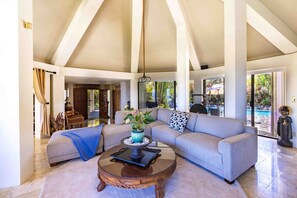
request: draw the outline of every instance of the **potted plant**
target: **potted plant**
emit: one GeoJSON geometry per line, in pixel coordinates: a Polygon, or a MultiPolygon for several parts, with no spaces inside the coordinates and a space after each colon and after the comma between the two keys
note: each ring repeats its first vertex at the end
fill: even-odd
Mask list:
{"type": "Polygon", "coordinates": [[[132,131],[131,129],[131,136],[133,143],[140,143],[143,141],[144,135],[144,129],[147,125],[148,124],[156,120],[150,115],[151,111],[144,112],[136,111],[131,111],[124,119],[126,122],[131,124],[132,131]]]}

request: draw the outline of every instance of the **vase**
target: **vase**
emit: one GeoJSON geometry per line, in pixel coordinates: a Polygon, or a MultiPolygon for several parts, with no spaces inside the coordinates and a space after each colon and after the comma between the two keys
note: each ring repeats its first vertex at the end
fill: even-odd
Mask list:
{"type": "Polygon", "coordinates": [[[141,143],[143,141],[144,135],[144,130],[139,131],[135,130],[132,130],[131,132],[131,136],[133,143],[141,143]]]}

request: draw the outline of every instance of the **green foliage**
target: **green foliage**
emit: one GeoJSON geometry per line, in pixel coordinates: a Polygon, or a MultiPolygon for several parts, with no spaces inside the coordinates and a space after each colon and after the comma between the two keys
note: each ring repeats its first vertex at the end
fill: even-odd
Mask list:
{"type": "MultiPolygon", "coordinates": [[[[255,75],[255,105],[258,107],[267,107],[271,106],[272,98],[272,77],[270,73],[266,73],[268,74],[259,74],[255,75]]],[[[247,81],[247,102],[249,105],[249,103],[251,99],[251,78],[248,78],[247,81]]]]}
{"type": "Polygon", "coordinates": [[[170,81],[165,81],[161,82],[157,82],[156,91],[155,88],[155,82],[152,82],[146,83],[146,94],[147,96],[146,101],[148,101],[155,102],[155,98],[153,98],[153,92],[157,91],[157,100],[158,107],[163,108],[170,108],[170,103],[172,99],[173,101],[174,89],[174,82],[170,81]],[[169,90],[169,94],[168,91],[167,90],[169,90]],[[168,96],[169,95],[169,98],[168,96]]]}
{"type": "Polygon", "coordinates": [[[134,111],[133,111],[127,115],[124,119],[127,122],[131,124],[132,131],[133,130],[142,131],[145,127],[148,124],[156,120],[150,115],[151,111],[144,112],[134,111]]]}

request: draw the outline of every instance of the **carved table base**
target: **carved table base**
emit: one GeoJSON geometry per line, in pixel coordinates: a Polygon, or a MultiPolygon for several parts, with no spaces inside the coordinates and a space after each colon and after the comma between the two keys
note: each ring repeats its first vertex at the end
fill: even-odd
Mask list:
{"type": "Polygon", "coordinates": [[[171,167],[164,171],[164,174],[159,175],[157,176],[145,177],[141,177],[137,179],[132,180],[134,179],[121,178],[113,177],[103,172],[99,172],[98,175],[100,182],[98,185],[97,190],[99,192],[103,190],[107,184],[110,185],[117,187],[130,189],[131,188],[144,188],[155,185],[155,194],[156,198],[163,198],[165,195],[164,187],[165,179],[171,176],[175,170],[176,168],[176,163],[174,163],[171,167]]]}
{"type": "Polygon", "coordinates": [[[105,188],[106,184],[98,175],[98,179],[99,177],[100,182],[97,187],[97,191],[99,192],[103,190],[105,188]]]}
{"type": "Polygon", "coordinates": [[[116,146],[102,154],[98,161],[98,177],[100,181],[97,187],[98,192],[102,191],[106,185],[129,189],[134,188],[146,188],[151,186],[155,186],[155,194],[156,198],[162,198],[165,196],[164,185],[165,179],[169,178],[172,175],[176,168],[176,156],[174,151],[169,147],[159,147],[167,152],[161,152],[161,156],[145,168],[123,163],[124,162],[114,161],[110,158],[110,154],[120,150],[123,146],[116,146]]]}

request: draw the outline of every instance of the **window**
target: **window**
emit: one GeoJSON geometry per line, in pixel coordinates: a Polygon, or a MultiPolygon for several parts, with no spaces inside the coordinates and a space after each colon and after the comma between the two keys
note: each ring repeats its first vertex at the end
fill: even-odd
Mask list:
{"type": "Polygon", "coordinates": [[[154,82],[142,83],[138,83],[139,92],[138,93],[139,109],[144,108],[160,107],[161,108],[175,109],[176,107],[176,82],[174,81],[164,81],[158,82],[160,81],[156,81],[154,82]]]}
{"type": "Polygon", "coordinates": [[[207,79],[203,80],[203,93],[205,97],[203,97],[203,103],[206,108],[207,108],[208,114],[213,115],[224,117],[224,97],[225,99],[224,90],[224,78],[215,78],[211,79],[207,79]]]}

